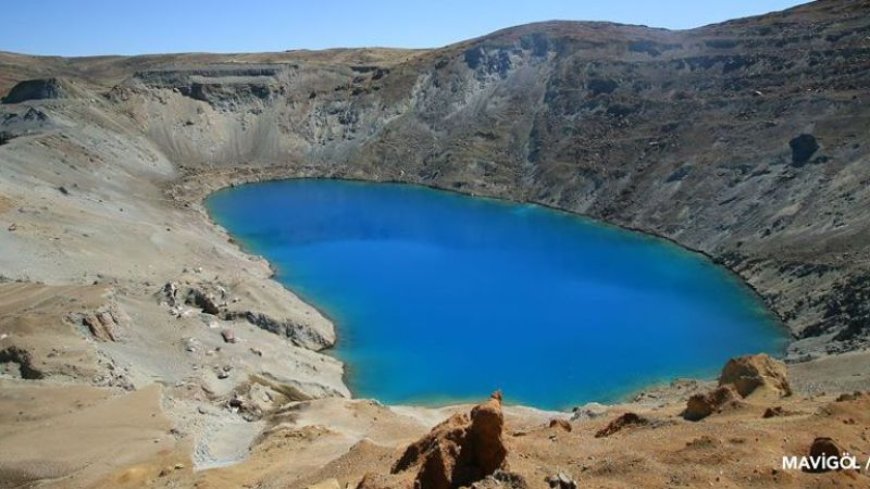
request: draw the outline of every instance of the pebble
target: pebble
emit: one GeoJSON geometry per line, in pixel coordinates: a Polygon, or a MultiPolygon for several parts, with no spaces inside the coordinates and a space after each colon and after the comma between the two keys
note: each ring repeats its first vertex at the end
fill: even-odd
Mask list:
{"type": "Polygon", "coordinates": [[[236,337],[233,330],[228,329],[224,329],[221,333],[222,336],[225,342],[230,343],[236,343],[236,337]]]}

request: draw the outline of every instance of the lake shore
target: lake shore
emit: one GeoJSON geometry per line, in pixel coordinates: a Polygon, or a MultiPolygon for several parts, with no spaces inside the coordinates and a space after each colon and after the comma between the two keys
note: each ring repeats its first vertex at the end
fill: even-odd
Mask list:
{"type": "Polygon", "coordinates": [[[331,179],[294,179],[242,186],[212,194],[205,203],[213,219],[229,230],[247,252],[260,254],[274,265],[277,281],[333,317],[339,337],[334,355],[346,363],[347,383],[357,397],[371,397],[386,403],[422,403],[427,405],[471,401],[497,388],[510,393],[507,400],[548,409],[567,409],[587,401],[614,402],[646,383],[678,376],[714,376],[727,358],[756,351],[782,356],[787,340],[783,327],[745,287],[709,261],[666,242],[530,204],[475,197],[406,184],[381,184],[331,179]],[[523,364],[506,364],[497,372],[476,373],[475,363],[497,363],[501,351],[523,352],[523,364]],[[608,345],[606,356],[588,345],[608,345]],[[477,351],[473,360],[465,355],[468,347],[477,351]],[[700,334],[696,324],[707,325],[700,334]],[[614,365],[609,358],[624,359],[614,365]]]}
{"type": "MultiPolygon", "coordinates": [[[[172,460],[187,467],[212,468],[216,471],[196,472],[197,478],[244,471],[262,455],[256,455],[282,418],[282,402],[297,400],[312,421],[290,423],[304,432],[320,422],[338,437],[319,452],[324,459],[341,456],[351,445],[373,434],[333,411],[348,409],[352,412],[373,406],[390,436],[378,440],[386,446],[399,446],[464,405],[438,408],[380,406],[373,402],[343,400],[303,401],[312,397],[351,395],[342,382],[343,365],[310,349],[329,348],[330,340],[321,345],[291,346],[245,319],[228,319],[226,313],[206,314],[195,297],[200,293],[211,298],[221,310],[261,313],[270,318],[292,317],[321,332],[320,337],[335,340],[330,321],[274,281],[267,261],[245,254],[224,230],[210,220],[201,200],[216,189],[248,182],[319,174],[288,168],[265,172],[244,170],[204,172],[184,177],[174,175],[150,187],[136,186],[151,195],[112,194],[110,216],[77,212],[78,206],[91,207],[93,200],[52,190],[42,192],[35,203],[22,196],[14,205],[18,209],[15,236],[19,259],[39,297],[66,297],[92,289],[90,303],[80,302],[81,315],[72,317],[61,299],[30,310],[30,314],[50,314],[62,318],[57,327],[62,328],[91,311],[107,311],[115,318],[113,342],[94,336],[66,337],[92,354],[84,359],[49,360],[55,340],[38,341],[21,332],[3,340],[25,345],[33,353],[29,364],[47,379],[76,378],[62,372],[91,372],[111,397],[126,396],[124,389],[141,389],[158,379],[163,383],[161,409],[175,433],[171,458],[163,455],[161,468],[172,460]],[[86,257],[81,260],[66,260],[63,266],[42,268],[46,239],[72,222],[89,231],[86,239],[88,246],[66,245],[64,253],[86,257]],[[53,203],[53,209],[70,209],[65,218],[48,221],[37,205],[39,201],[53,203]],[[229,407],[232,399],[257,399],[272,399],[250,412],[229,407]],[[115,256],[119,236],[126,235],[123,255],[109,261],[116,273],[93,272],[105,269],[106,257],[115,256]],[[83,275],[96,284],[62,288],[53,284],[83,275]],[[175,284],[175,306],[166,294],[166,284],[175,284]],[[220,335],[231,328],[237,341],[228,343],[220,335]],[[28,237],[39,239],[38,244],[22,248],[28,237]],[[86,256],[96,249],[107,250],[88,261],[86,256]],[[254,442],[254,455],[249,454],[248,442],[254,442]],[[394,426],[405,426],[397,436],[394,426]]],[[[829,356],[790,366],[794,382],[805,396],[868,389],[870,373],[859,371],[868,354],[856,352],[855,357],[829,356]]],[[[708,387],[707,382],[677,382],[637,394],[632,402],[603,408],[607,413],[615,410],[680,412],[687,397],[708,387]]],[[[516,426],[536,426],[553,417],[571,417],[571,413],[548,413],[516,406],[506,408],[516,426]]],[[[5,389],[34,389],[52,380],[4,380],[5,389]]],[[[7,284],[10,311],[21,310],[20,294],[14,281],[7,284]]],[[[145,465],[157,463],[148,452],[137,452],[145,465]]],[[[299,466],[294,474],[306,474],[311,466],[299,466]]],[[[87,471],[89,478],[108,473],[87,471]]],[[[33,418],[50,419],[50,413],[33,418]]]]}

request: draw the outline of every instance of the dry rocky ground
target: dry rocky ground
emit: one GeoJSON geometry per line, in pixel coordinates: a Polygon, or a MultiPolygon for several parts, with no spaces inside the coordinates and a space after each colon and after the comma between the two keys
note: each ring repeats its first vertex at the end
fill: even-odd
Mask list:
{"type": "Polygon", "coordinates": [[[815,437],[828,437],[856,455],[868,457],[869,396],[841,394],[870,389],[870,138],[870,3],[835,0],[816,2],[779,13],[679,32],[602,23],[555,22],[518,27],[436,50],[363,49],[227,55],[191,54],[67,59],[0,54],[0,258],[0,487],[293,487],[355,485],[367,475],[364,487],[408,485],[424,471],[425,487],[473,482],[480,487],[535,487],[577,482],[583,487],[869,487],[868,472],[838,471],[819,474],[781,470],[781,455],[807,453],[815,437]],[[201,198],[219,188],[248,181],[303,176],[400,181],[553,206],[663,237],[709,256],[750,283],[794,336],[786,358],[791,396],[783,397],[784,366],[763,367],[763,388],[749,393],[737,382],[682,381],[646,391],[622,406],[587,406],[574,413],[549,413],[511,405],[484,408],[503,421],[483,423],[487,448],[505,446],[496,476],[472,482],[491,470],[457,455],[479,447],[469,405],[431,409],[353,400],[342,378],[345,367],[326,352],[337,336],[330,320],[272,280],[268,262],[245,253],[204,212],[201,198]],[[415,442],[428,446],[391,475],[407,446],[415,442]]]}

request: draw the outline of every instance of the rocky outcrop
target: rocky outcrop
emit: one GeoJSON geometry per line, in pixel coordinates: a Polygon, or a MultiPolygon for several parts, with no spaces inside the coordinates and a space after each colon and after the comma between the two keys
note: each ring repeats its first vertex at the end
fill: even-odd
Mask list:
{"type": "Polygon", "coordinates": [[[648,419],[632,412],[627,412],[612,420],[608,425],[596,432],[595,437],[598,438],[602,438],[610,436],[628,427],[637,426],[644,426],[650,423],[648,419]]]}
{"type": "Polygon", "coordinates": [[[765,354],[743,356],[731,359],[727,362],[720,375],[718,387],[710,392],[695,394],[688,399],[686,408],[683,413],[683,417],[688,420],[697,421],[713,414],[740,406],[743,399],[761,390],[779,397],[790,396],[792,391],[788,381],[787,369],[784,363],[774,359],[765,354]]]}
{"type": "Polygon", "coordinates": [[[698,421],[707,417],[715,413],[719,413],[727,409],[739,406],[741,398],[734,387],[730,385],[724,385],[718,387],[712,391],[705,394],[695,394],[688,399],[686,408],[682,414],[685,419],[691,421],[698,421]]]}
{"type": "MultiPolygon", "coordinates": [[[[244,307],[236,298],[230,299],[230,287],[210,281],[203,281],[178,283],[173,281],[165,283],[154,295],[160,303],[170,307],[170,312],[177,317],[191,311],[185,311],[185,306],[199,310],[220,320],[229,321],[243,320],[259,328],[285,338],[293,345],[315,351],[320,351],[333,345],[334,340],[325,336],[323,332],[315,327],[289,319],[279,319],[262,312],[234,309],[244,307]]],[[[224,335],[225,342],[235,342],[235,334],[230,330],[232,341],[224,335]]]]}
{"type": "Polygon", "coordinates": [[[30,100],[55,99],[77,97],[81,95],[81,90],[70,81],[60,78],[46,78],[44,79],[35,79],[22,81],[15,85],[1,101],[5,104],[11,104],[18,103],[30,100]]]}
{"type": "MultiPolygon", "coordinates": [[[[809,448],[808,455],[811,461],[814,460],[820,461],[829,457],[835,457],[839,460],[843,453],[841,448],[831,437],[816,437],[809,448]]],[[[819,473],[831,470],[829,464],[817,463],[804,470],[811,472],[819,473]]]]}
{"type": "Polygon", "coordinates": [[[212,294],[196,288],[190,288],[185,303],[194,306],[202,310],[202,312],[207,314],[216,315],[220,313],[220,306],[217,298],[212,294]]]}
{"type": "Polygon", "coordinates": [[[178,285],[173,282],[167,282],[161,289],[157,294],[161,302],[171,307],[176,307],[178,304],[178,285]]]}
{"type": "Polygon", "coordinates": [[[596,402],[592,402],[576,407],[572,409],[571,421],[594,419],[604,415],[609,411],[610,407],[596,402]]]}
{"type": "Polygon", "coordinates": [[[490,400],[473,408],[471,412],[471,424],[467,431],[466,439],[463,445],[463,453],[453,477],[460,482],[467,480],[475,480],[492,473],[504,466],[507,452],[502,436],[504,425],[504,420],[501,408],[502,396],[500,392],[495,392],[490,400]]]}
{"type": "Polygon", "coordinates": [[[851,393],[844,393],[837,397],[836,402],[850,402],[858,400],[863,398],[866,394],[860,391],[856,391],[851,393]]]}
{"type": "Polygon", "coordinates": [[[233,330],[229,329],[225,329],[221,331],[221,335],[223,339],[226,343],[236,343],[237,339],[233,330]]]}
{"type": "Polygon", "coordinates": [[[93,337],[100,341],[116,341],[116,332],[117,322],[111,313],[107,311],[103,311],[93,314],[84,314],[81,320],[83,325],[87,328],[93,337]]]}
{"type": "Polygon", "coordinates": [[[729,360],[724,367],[719,378],[719,386],[732,385],[741,397],[747,397],[760,388],[764,388],[782,396],[791,395],[792,391],[788,381],[788,372],[784,363],[774,359],[765,354],[759,354],[740,357],[729,360]]]}
{"type": "Polygon", "coordinates": [[[58,127],[56,121],[47,111],[37,107],[27,105],[19,107],[8,107],[9,112],[0,116],[0,145],[6,144],[19,137],[36,133],[42,133],[58,127]]]}
{"type": "Polygon", "coordinates": [[[567,420],[559,418],[555,418],[550,420],[549,424],[549,428],[561,429],[567,432],[571,432],[573,428],[570,422],[567,420]]]}
{"type": "Polygon", "coordinates": [[[34,366],[32,355],[29,351],[15,346],[9,346],[0,351],[0,365],[5,364],[17,364],[18,372],[21,378],[31,380],[44,378],[44,374],[40,369],[34,366]]]}
{"type": "Polygon", "coordinates": [[[177,315],[180,311],[182,304],[201,310],[204,314],[217,315],[228,306],[228,294],[226,288],[218,284],[206,281],[178,283],[171,281],[165,284],[155,295],[159,302],[173,308],[177,315]]]}
{"type": "Polygon", "coordinates": [[[482,480],[500,469],[504,469],[507,452],[502,436],[504,421],[501,405],[501,394],[497,392],[486,402],[474,407],[469,414],[461,413],[452,416],[433,428],[430,433],[406,448],[391,470],[391,476],[368,475],[359,485],[358,489],[375,489],[381,487],[413,487],[419,489],[450,489],[465,486],[482,480]]]}
{"type": "Polygon", "coordinates": [[[792,151],[792,165],[799,166],[806,164],[819,148],[819,144],[814,136],[810,134],[802,134],[789,141],[789,146],[792,151]]]}
{"type": "Polygon", "coordinates": [[[550,489],[577,489],[578,486],[575,480],[566,474],[560,472],[560,473],[549,476],[545,479],[550,489]]]}
{"type": "Polygon", "coordinates": [[[479,481],[475,482],[468,489],[529,489],[529,485],[524,477],[516,473],[500,470],[496,470],[493,474],[479,481]]]}
{"type": "Polygon", "coordinates": [[[206,66],[184,66],[173,69],[160,69],[144,71],[135,74],[133,78],[136,82],[155,88],[171,88],[177,90],[181,95],[207,103],[218,110],[231,111],[253,103],[260,104],[286,94],[286,85],[278,81],[295,71],[299,67],[293,64],[254,64],[220,63],[206,66]]]}
{"type": "Polygon", "coordinates": [[[290,320],[281,320],[270,317],[262,313],[247,311],[229,311],[224,315],[224,319],[228,320],[243,319],[256,326],[265,330],[287,338],[292,343],[297,346],[315,351],[319,351],[332,346],[333,342],[314,329],[306,325],[296,323],[290,320]]]}
{"type": "Polygon", "coordinates": [[[784,417],[789,416],[797,414],[793,411],[788,410],[781,406],[773,406],[765,409],[764,413],[762,415],[762,419],[768,419],[778,417],[784,417]]]}
{"type": "Polygon", "coordinates": [[[114,342],[120,339],[122,324],[126,324],[129,318],[125,312],[113,301],[109,301],[104,305],[94,310],[73,312],[66,315],[66,320],[71,323],[82,328],[94,339],[101,342],[114,342]]]}

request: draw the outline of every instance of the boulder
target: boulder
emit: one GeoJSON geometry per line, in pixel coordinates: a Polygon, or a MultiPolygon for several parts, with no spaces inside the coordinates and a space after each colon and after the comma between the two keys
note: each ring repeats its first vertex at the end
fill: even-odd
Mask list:
{"type": "Polygon", "coordinates": [[[591,402],[573,409],[573,413],[571,419],[573,421],[580,420],[593,419],[601,416],[607,413],[610,407],[596,402],[591,402]]]}
{"type": "Polygon", "coordinates": [[[469,489],[529,489],[529,486],[524,477],[518,474],[501,470],[497,470],[491,475],[480,481],[473,483],[469,489]]]}
{"type": "Polygon", "coordinates": [[[464,413],[457,413],[437,425],[425,436],[407,447],[401,456],[392,467],[391,473],[400,473],[408,470],[419,464],[436,450],[442,450],[451,445],[457,445],[464,439],[466,429],[470,422],[468,415],[464,413]]]}
{"type": "Polygon", "coordinates": [[[819,145],[815,137],[810,134],[800,134],[800,135],[790,140],[789,145],[792,152],[792,162],[793,166],[802,166],[808,162],[815,152],[819,149],[819,145]]]}
{"type": "Polygon", "coordinates": [[[567,432],[572,432],[572,426],[570,422],[564,419],[555,418],[550,420],[549,425],[550,428],[560,428],[567,432]]]}
{"type": "Polygon", "coordinates": [[[852,393],[844,393],[836,398],[835,402],[848,402],[855,401],[861,399],[864,395],[861,391],[856,391],[852,393]]]}
{"type": "Polygon", "coordinates": [[[762,416],[765,420],[766,419],[777,417],[782,417],[787,415],[789,413],[781,406],[776,406],[772,407],[768,407],[764,412],[762,416]]]}
{"type": "Polygon", "coordinates": [[[203,313],[214,315],[219,314],[220,310],[217,301],[213,295],[195,288],[191,288],[185,302],[189,305],[195,306],[201,309],[203,313]]]}
{"type": "Polygon", "coordinates": [[[767,388],[783,396],[790,396],[792,391],[787,378],[787,368],[783,362],[773,359],[765,354],[738,357],[728,361],[722,371],[719,380],[719,386],[732,385],[741,397],[745,397],[751,394],[761,387],[767,388]]]}
{"type": "Polygon", "coordinates": [[[545,479],[550,489],[577,489],[577,483],[569,476],[564,473],[560,473],[549,476],[545,479]]]}
{"type": "Polygon", "coordinates": [[[234,331],[231,329],[226,329],[222,330],[221,335],[223,339],[226,343],[236,343],[237,340],[234,331]]]}
{"type": "Polygon", "coordinates": [[[0,350],[0,364],[7,363],[17,364],[21,378],[31,380],[44,378],[45,374],[37,365],[38,363],[31,352],[22,348],[12,345],[0,350]]]}
{"type": "Polygon", "coordinates": [[[473,408],[471,412],[471,422],[463,449],[463,453],[466,457],[461,466],[467,467],[472,477],[479,479],[491,474],[503,466],[507,453],[502,436],[504,421],[501,405],[501,392],[495,392],[490,400],[473,408]]]}
{"type": "Polygon", "coordinates": [[[96,317],[104,332],[106,338],[110,341],[117,341],[118,339],[117,331],[118,327],[118,322],[114,314],[108,311],[101,311],[96,314],[96,317]]]}
{"type": "Polygon", "coordinates": [[[177,306],[178,294],[178,289],[177,285],[173,282],[167,282],[161,290],[159,294],[164,302],[171,307],[177,306]]]}
{"type": "Polygon", "coordinates": [[[393,481],[374,475],[366,476],[358,487],[365,489],[375,489],[379,487],[403,487],[404,474],[414,473],[412,486],[422,489],[448,489],[472,484],[485,478],[504,468],[507,451],[503,440],[504,420],[501,405],[501,394],[496,391],[488,401],[474,407],[469,414],[458,413],[436,426],[420,440],[408,446],[390,472],[396,477],[393,481]]]}
{"type": "MultiPolygon", "coordinates": [[[[827,437],[816,437],[809,448],[809,454],[810,459],[819,459],[829,457],[836,457],[839,459],[842,455],[842,451],[838,444],[831,438],[827,437]]],[[[829,470],[826,465],[820,464],[816,469],[807,469],[807,471],[814,472],[824,472],[829,470]]]]}
{"type": "Polygon", "coordinates": [[[740,403],[740,396],[736,390],[732,385],[723,385],[710,392],[703,394],[695,394],[688,399],[687,406],[683,413],[684,419],[692,421],[698,421],[712,414],[720,412],[727,407],[735,406],[740,403]]]}
{"type": "Polygon", "coordinates": [[[87,327],[93,337],[101,341],[116,341],[114,329],[116,324],[113,317],[107,312],[102,312],[94,314],[87,314],[82,317],[82,324],[87,327]]]}
{"type": "Polygon", "coordinates": [[[641,426],[649,424],[649,420],[632,412],[627,412],[614,419],[610,423],[595,434],[595,438],[600,438],[607,437],[627,427],[634,426],[641,426]]]}

